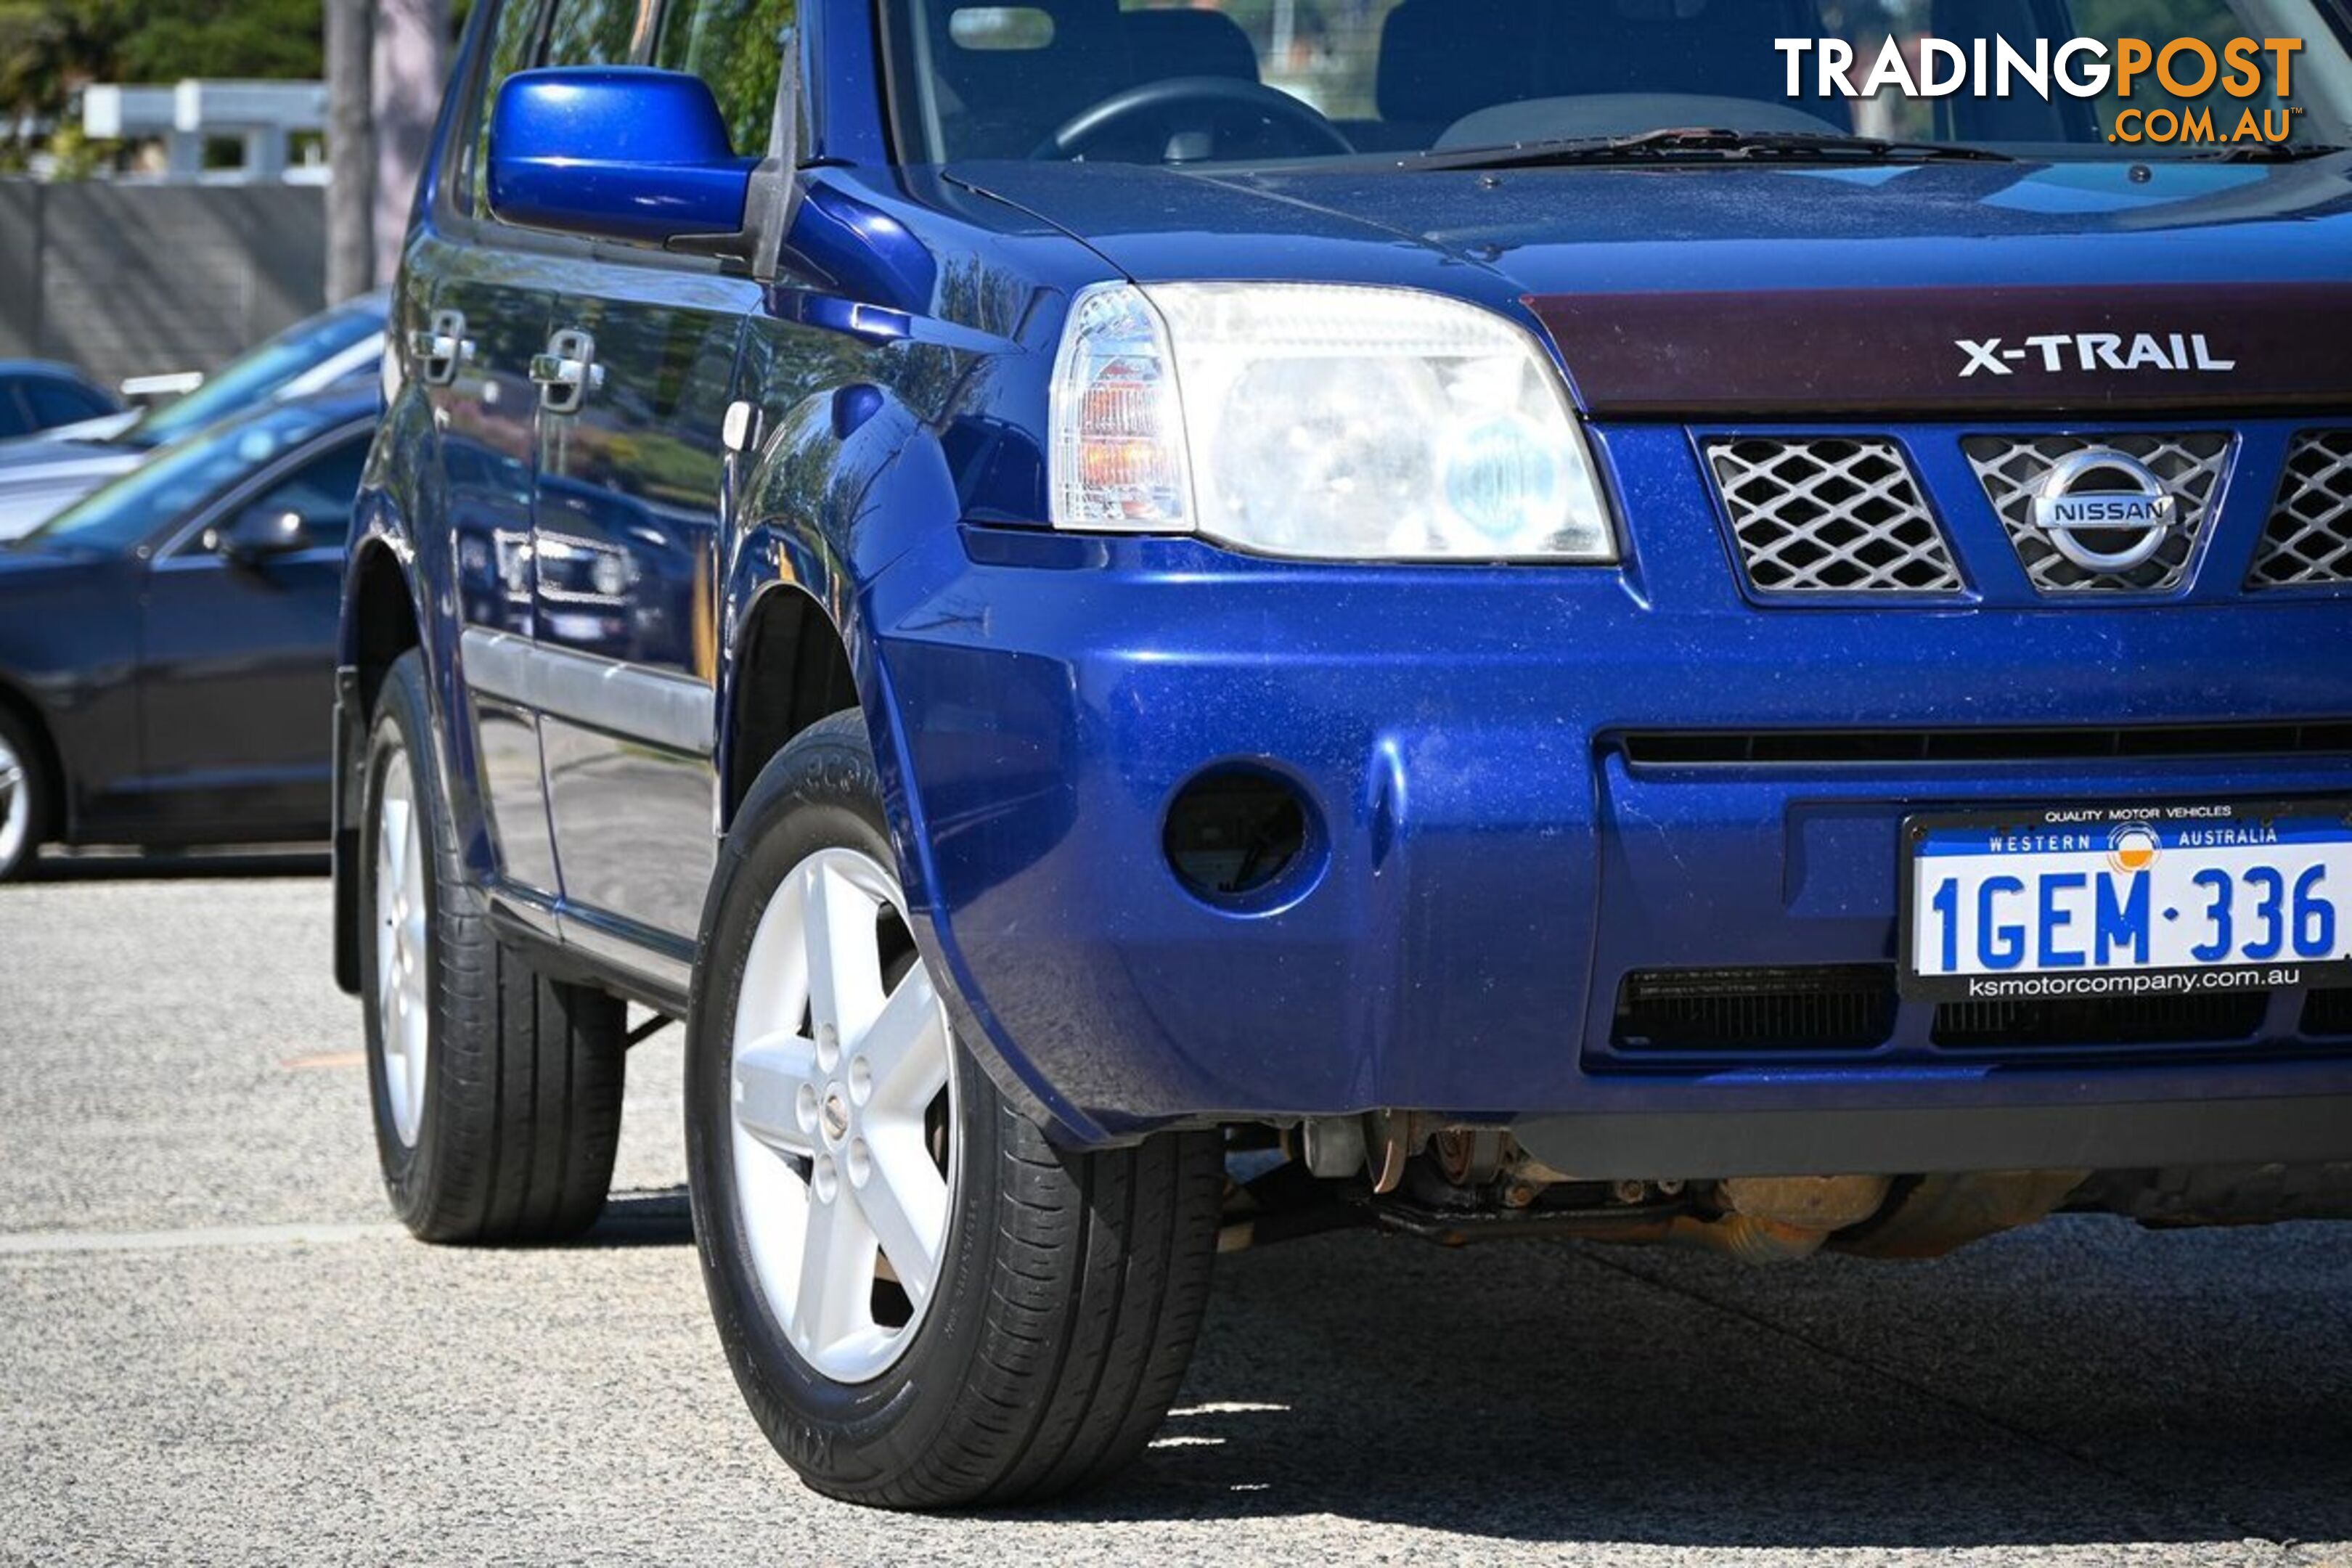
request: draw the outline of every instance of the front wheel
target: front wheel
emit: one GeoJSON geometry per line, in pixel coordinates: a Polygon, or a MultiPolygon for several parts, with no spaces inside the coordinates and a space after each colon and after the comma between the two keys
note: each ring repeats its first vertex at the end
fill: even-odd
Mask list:
{"type": "Polygon", "coordinates": [[[863,722],[851,711],[814,725],[772,762],[739,814],[707,911],[687,1049],[688,1163],[698,1244],[720,1338],[751,1409],[778,1449],[815,1489],[853,1501],[908,1509],[1036,1500],[1106,1478],[1139,1454],[1178,1390],[1206,1298],[1222,1186],[1214,1134],[1162,1135],[1131,1150],[1070,1155],[1011,1109],[958,1040],[908,926],[863,722]]]}

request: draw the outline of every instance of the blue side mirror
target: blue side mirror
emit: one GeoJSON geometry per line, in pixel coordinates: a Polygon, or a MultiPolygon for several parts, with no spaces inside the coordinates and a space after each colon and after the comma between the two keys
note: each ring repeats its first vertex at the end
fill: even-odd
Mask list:
{"type": "Polygon", "coordinates": [[[707,239],[742,232],[757,160],[736,155],[724,120],[708,86],[695,75],[641,68],[545,68],[517,73],[502,84],[492,112],[488,182],[488,205],[500,221],[589,237],[665,245],[691,237],[707,239]]]}

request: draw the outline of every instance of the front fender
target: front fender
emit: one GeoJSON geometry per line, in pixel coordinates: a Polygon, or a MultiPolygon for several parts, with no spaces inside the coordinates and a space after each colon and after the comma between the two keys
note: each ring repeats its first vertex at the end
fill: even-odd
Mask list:
{"type": "Polygon", "coordinates": [[[873,621],[877,584],[890,566],[928,538],[958,530],[962,508],[955,468],[935,428],[890,390],[863,383],[807,399],[779,421],[745,479],[738,514],[751,520],[732,538],[724,574],[723,642],[719,677],[720,777],[733,778],[749,633],[775,594],[801,595],[829,619],[847,649],[884,791],[886,815],[917,941],[947,997],[961,1036],[1007,1099],[1061,1141],[1099,1145],[1107,1135],[1042,1079],[995,1047],[996,1036],[962,994],[934,925],[925,813],[911,787],[907,748],[873,621]]]}

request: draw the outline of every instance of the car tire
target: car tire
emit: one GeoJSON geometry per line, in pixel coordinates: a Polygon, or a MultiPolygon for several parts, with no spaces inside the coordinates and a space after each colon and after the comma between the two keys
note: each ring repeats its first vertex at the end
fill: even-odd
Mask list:
{"type": "Polygon", "coordinates": [[[737,814],[706,909],[687,1043],[687,1147],[696,1237],[719,1337],[748,1405],[774,1447],[815,1490],[846,1501],[904,1509],[1030,1503],[1094,1484],[1132,1461],[1160,1425],[1185,1372],[1207,1296],[1222,1195],[1221,1144],[1215,1132],[1157,1135],[1132,1148],[1077,1154],[1057,1149],[1006,1100],[959,1042],[908,931],[874,759],[860,716],[852,710],[813,725],[772,760],[737,814]],[[803,1268],[810,1246],[823,1246],[825,1267],[803,1268]]]}
{"type": "Polygon", "coordinates": [[[463,877],[451,809],[439,785],[424,665],[413,650],[394,663],[383,680],[365,760],[359,899],[365,926],[360,952],[371,1096],[380,1162],[392,1207],[415,1236],[436,1243],[511,1245],[559,1241],[586,1230],[603,1210],[616,1150],[625,1073],[625,1004],[603,993],[547,979],[492,932],[485,895],[463,877]]]}
{"type": "Polygon", "coordinates": [[[0,707],[0,884],[29,876],[53,820],[50,784],[44,759],[46,754],[31,727],[5,707],[0,707]]]}

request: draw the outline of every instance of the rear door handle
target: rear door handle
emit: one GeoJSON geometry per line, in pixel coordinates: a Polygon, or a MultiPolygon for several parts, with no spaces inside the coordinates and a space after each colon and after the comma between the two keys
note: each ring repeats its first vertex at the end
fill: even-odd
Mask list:
{"type": "Polygon", "coordinates": [[[592,335],[577,329],[562,329],[552,335],[545,351],[532,358],[529,376],[540,388],[541,406],[546,412],[561,416],[579,413],[587,396],[604,384],[604,372],[595,362],[595,343],[592,335]]]}
{"type": "Polygon", "coordinates": [[[453,383],[460,366],[473,359],[476,345],[465,336],[467,323],[463,313],[454,310],[436,311],[427,329],[413,331],[407,340],[411,356],[418,363],[420,377],[428,384],[447,385],[453,383]]]}

